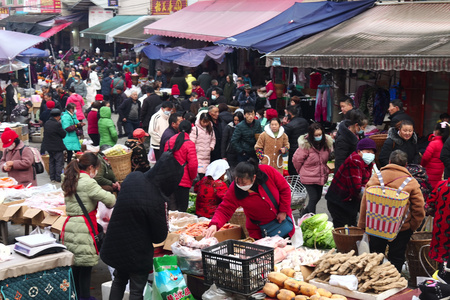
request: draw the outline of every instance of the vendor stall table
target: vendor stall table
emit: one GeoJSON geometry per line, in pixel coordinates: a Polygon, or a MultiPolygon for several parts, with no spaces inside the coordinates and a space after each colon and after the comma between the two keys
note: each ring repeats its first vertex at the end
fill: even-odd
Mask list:
{"type": "Polygon", "coordinates": [[[14,259],[0,263],[0,288],[2,292],[1,299],[3,295],[10,299],[28,299],[29,296],[36,300],[41,299],[71,299],[75,293],[73,282],[73,278],[70,266],[73,264],[73,254],[68,251],[45,255],[30,259],[13,251],[14,245],[9,245],[14,259]]]}

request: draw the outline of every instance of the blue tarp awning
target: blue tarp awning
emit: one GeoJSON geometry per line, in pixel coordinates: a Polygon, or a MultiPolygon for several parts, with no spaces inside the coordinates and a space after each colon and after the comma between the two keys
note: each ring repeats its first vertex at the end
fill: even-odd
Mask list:
{"type": "Polygon", "coordinates": [[[234,47],[258,50],[259,52],[266,53],[280,49],[290,44],[337,25],[365,11],[374,6],[375,0],[361,0],[363,1],[339,2],[324,1],[320,2],[296,3],[288,9],[270,20],[258,26],[237,35],[213,43],[214,44],[234,47]]]}

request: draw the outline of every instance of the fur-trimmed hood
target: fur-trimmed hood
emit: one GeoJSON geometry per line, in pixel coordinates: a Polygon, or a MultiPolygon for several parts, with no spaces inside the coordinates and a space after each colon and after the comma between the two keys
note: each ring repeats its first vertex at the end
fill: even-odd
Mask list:
{"type": "MultiPolygon", "coordinates": [[[[308,134],[306,134],[299,137],[298,142],[299,148],[301,148],[307,150],[311,149],[312,146],[307,139],[308,134]]],[[[333,146],[333,140],[329,135],[325,134],[326,139],[326,143],[327,147],[331,150],[333,146]]]]}
{"type": "MultiPolygon", "coordinates": [[[[271,138],[275,138],[274,134],[270,128],[270,124],[267,124],[264,128],[264,132],[270,136],[271,138]]],[[[279,131],[277,137],[278,138],[279,138],[284,134],[284,130],[283,126],[280,126],[279,131]]]]}
{"type": "MultiPolygon", "coordinates": [[[[405,142],[405,140],[401,137],[400,136],[397,129],[395,128],[390,128],[388,131],[388,138],[390,138],[396,143],[394,144],[403,145],[405,142]]],[[[417,144],[417,136],[415,132],[414,132],[411,138],[413,143],[413,144],[417,144]]]]}

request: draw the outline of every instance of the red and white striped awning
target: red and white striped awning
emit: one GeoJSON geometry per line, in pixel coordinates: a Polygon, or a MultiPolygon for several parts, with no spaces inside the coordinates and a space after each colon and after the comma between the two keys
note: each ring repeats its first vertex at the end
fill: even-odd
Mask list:
{"type": "Polygon", "coordinates": [[[404,2],[406,3],[378,4],[373,8],[343,23],[283,49],[267,54],[266,66],[277,65],[292,67],[304,67],[334,69],[394,70],[450,72],[450,3],[404,2]]]}

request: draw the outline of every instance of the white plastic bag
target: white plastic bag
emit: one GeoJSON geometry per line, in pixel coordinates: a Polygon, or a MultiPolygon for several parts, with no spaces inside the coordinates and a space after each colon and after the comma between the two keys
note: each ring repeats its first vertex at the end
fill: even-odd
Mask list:
{"type": "Polygon", "coordinates": [[[155,155],[154,150],[153,148],[150,148],[150,150],[148,154],[148,159],[150,164],[156,164],[156,159],[155,155]]]}
{"type": "Polygon", "coordinates": [[[364,253],[370,253],[369,241],[368,236],[365,232],[363,235],[363,236],[362,240],[356,242],[358,251],[358,255],[362,255],[364,253]]]}
{"type": "Polygon", "coordinates": [[[29,235],[40,234],[51,237],[51,238],[55,238],[55,236],[50,230],[51,227],[49,226],[44,228],[40,228],[38,225],[29,235]]]}
{"type": "Polygon", "coordinates": [[[295,248],[298,248],[302,246],[304,242],[303,240],[303,236],[301,227],[296,225],[295,228],[295,232],[291,239],[292,246],[295,248]]]}
{"type": "Polygon", "coordinates": [[[202,295],[202,300],[233,300],[232,294],[224,291],[219,288],[214,284],[202,295]]]}

